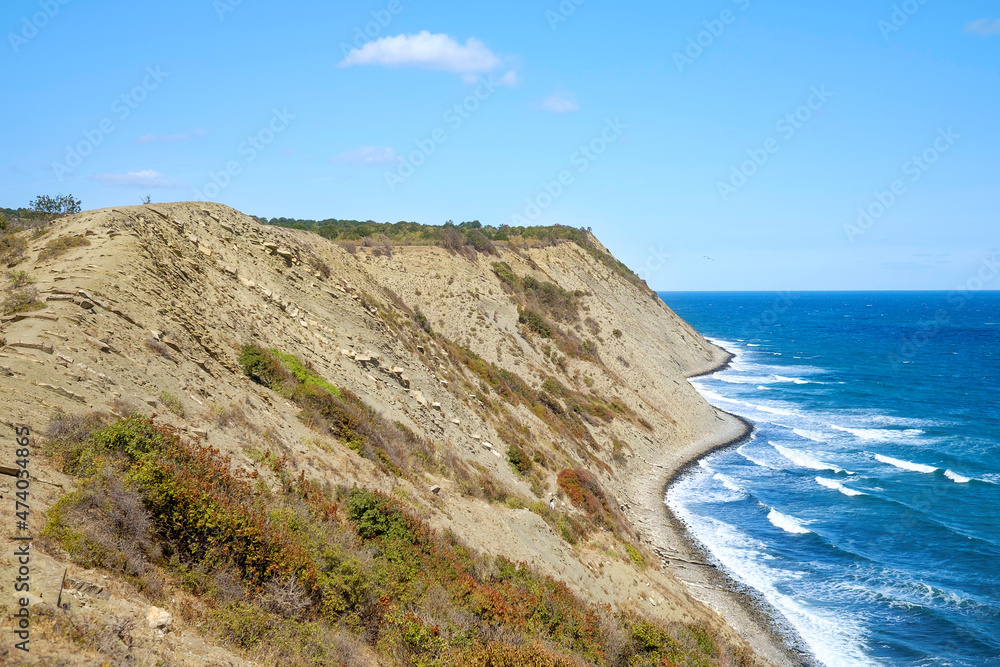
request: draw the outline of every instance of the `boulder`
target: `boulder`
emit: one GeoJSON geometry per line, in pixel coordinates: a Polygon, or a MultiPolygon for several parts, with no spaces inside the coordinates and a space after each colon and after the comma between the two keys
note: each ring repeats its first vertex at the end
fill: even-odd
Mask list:
{"type": "Polygon", "coordinates": [[[165,610],[155,607],[150,607],[146,615],[147,622],[150,628],[155,630],[168,631],[172,623],[172,615],[165,610]]]}

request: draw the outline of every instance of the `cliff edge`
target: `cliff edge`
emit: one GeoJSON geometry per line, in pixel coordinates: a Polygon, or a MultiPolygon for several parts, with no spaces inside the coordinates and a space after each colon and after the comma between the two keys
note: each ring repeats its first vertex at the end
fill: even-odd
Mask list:
{"type": "Polygon", "coordinates": [[[268,226],[218,203],[182,203],[103,209],[61,218],[38,230],[13,231],[24,246],[9,256],[0,334],[0,403],[7,431],[0,438],[0,498],[3,508],[0,602],[10,615],[29,609],[31,652],[0,645],[2,664],[627,664],[701,660],[698,664],[792,664],[779,644],[709,576],[688,576],[693,555],[662,503],[663,486],[681,467],[708,449],[742,436],[744,426],[706,403],[686,380],[729,360],[611,257],[597,240],[496,243],[485,249],[377,243],[338,244],[308,232],[268,226]],[[19,564],[12,556],[30,537],[32,586],[27,604],[16,586],[19,564]]]}

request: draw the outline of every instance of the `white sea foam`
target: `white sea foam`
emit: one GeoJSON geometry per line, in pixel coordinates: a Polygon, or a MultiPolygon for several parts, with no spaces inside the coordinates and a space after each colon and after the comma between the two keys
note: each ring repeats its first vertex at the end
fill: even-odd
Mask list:
{"type": "Polygon", "coordinates": [[[821,477],[815,477],[817,483],[829,489],[836,490],[845,495],[853,497],[853,496],[868,495],[864,493],[847,487],[837,481],[821,477]]]}
{"type": "Polygon", "coordinates": [[[797,416],[796,413],[785,409],[753,404],[747,404],[750,406],[762,412],[784,416],[797,416]]]}
{"type": "Polygon", "coordinates": [[[870,441],[885,442],[923,435],[924,431],[920,429],[908,429],[904,430],[843,427],[832,423],[828,426],[838,431],[849,433],[862,440],[870,441]]]}
{"type": "Polygon", "coordinates": [[[957,483],[968,483],[972,481],[971,478],[960,475],[950,470],[946,470],[944,474],[948,478],[957,483]]]}
{"type": "Polygon", "coordinates": [[[742,495],[746,495],[746,490],[742,487],[732,478],[722,473],[715,473],[714,479],[722,483],[725,488],[731,491],[742,495]]]}
{"type": "Polygon", "coordinates": [[[807,454],[800,451],[787,448],[772,442],[769,442],[780,454],[794,463],[798,466],[814,470],[827,470],[835,472],[844,472],[843,469],[835,465],[816,460],[807,454]]]}
{"type": "Polygon", "coordinates": [[[864,639],[868,633],[864,619],[842,609],[832,610],[821,606],[812,607],[779,590],[796,579],[794,573],[783,566],[784,561],[769,554],[766,545],[732,525],[713,518],[695,514],[689,510],[684,501],[689,496],[695,478],[686,478],[672,486],[667,495],[667,504],[690,528],[694,536],[705,545],[730,573],[745,584],[759,591],[797,630],[819,661],[828,667],[875,667],[876,663],[866,655],[864,639]]]}
{"type": "Polygon", "coordinates": [[[804,527],[798,519],[782,513],[775,509],[771,509],[767,517],[771,524],[791,534],[807,534],[813,532],[804,527]]]}
{"type": "Polygon", "coordinates": [[[799,378],[785,377],[786,376],[775,375],[775,380],[782,382],[791,382],[800,385],[806,384],[810,384],[810,381],[799,378]]]}
{"type": "Polygon", "coordinates": [[[828,438],[824,433],[816,431],[811,431],[803,429],[794,428],[793,431],[798,436],[817,442],[826,443],[828,438]]]}
{"type": "Polygon", "coordinates": [[[923,473],[932,473],[936,471],[936,467],[920,464],[876,454],[875,458],[879,461],[905,470],[923,473]]]}
{"type": "Polygon", "coordinates": [[[705,389],[702,387],[697,387],[704,398],[705,398],[711,401],[719,401],[740,404],[745,404],[741,401],[729,398],[728,398],[710,390],[705,389]]]}
{"type": "Polygon", "coordinates": [[[755,457],[747,451],[747,446],[745,445],[737,449],[737,453],[744,458],[754,464],[761,467],[773,470],[780,469],[759,458],[755,457]]]}

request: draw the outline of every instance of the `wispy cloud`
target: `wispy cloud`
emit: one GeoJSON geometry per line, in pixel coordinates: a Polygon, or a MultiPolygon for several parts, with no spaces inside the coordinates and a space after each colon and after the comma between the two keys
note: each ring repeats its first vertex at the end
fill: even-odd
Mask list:
{"type": "MultiPolygon", "coordinates": [[[[446,34],[433,34],[426,30],[417,34],[386,37],[367,43],[363,47],[354,49],[339,63],[339,67],[374,65],[386,67],[414,67],[461,74],[466,81],[472,83],[480,75],[494,71],[503,65],[503,60],[476,38],[470,38],[463,44],[446,34]]],[[[508,71],[499,80],[502,85],[512,86],[521,81],[515,71],[508,71]]]]}
{"type": "Polygon", "coordinates": [[[546,111],[559,114],[578,111],[580,107],[574,95],[562,93],[555,93],[544,100],[541,108],[546,111]]]}
{"type": "Polygon", "coordinates": [[[985,36],[989,36],[1000,35],[1000,19],[983,18],[972,21],[964,27],[966,32],[985,36]]]}
{"type": "Polygon", "coordinates": [[[136,138],[134,143],[143,144],[152,143],[157,141],[170,143],[179,142],[184,142],[203,137],[208,136],[208,131],[203,128],[198,128],[190,132],[171,135],[146,134],[136,138]]]}
{"type": "Polygon", "coordinates": [[[368,166],[395,163],[399,161],[398,157],[395,153],[394,149],[389,147],[363,147],[345,152],[333,158],[331,162],[336,163],[368,166]]]}
{"type": "Polygon", "coordinates": [[[153,170],[145,170],[136,172],[129,172],[122,174],[99,174],[92,176],[91,180],[112,187],[124,187],[166,189],[186,187],[184,183],[153,170]]]}

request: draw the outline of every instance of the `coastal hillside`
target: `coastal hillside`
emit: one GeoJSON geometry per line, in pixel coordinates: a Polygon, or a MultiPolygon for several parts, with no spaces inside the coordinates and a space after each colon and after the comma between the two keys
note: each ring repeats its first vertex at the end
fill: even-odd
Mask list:
{"type": "Polygon", "coordinates": [[[0,664],[119,665],[790,665],[767,631],[704,572],[688,574],[697,559],[662,506],[662,487],[674,473],[705,450],[740,436],[743,426],[706,403],[685,379],[725,364],[728,356],[684,323],[588,233],[475,244],[395,244],[385,239],[338,243],[306,231],[270,226],[219,204],[183,203],[86,211],[27,229],[6,229],[0,247],[4,267],[0,343],[0,403],[6,428],[0,446],[0,502],[3,508],[0,602],[30,642],[27,652],[4,639],[0,664]],[[30,544],[30,592],[14,590],[20,563],[10,555],[30,544]]]}

